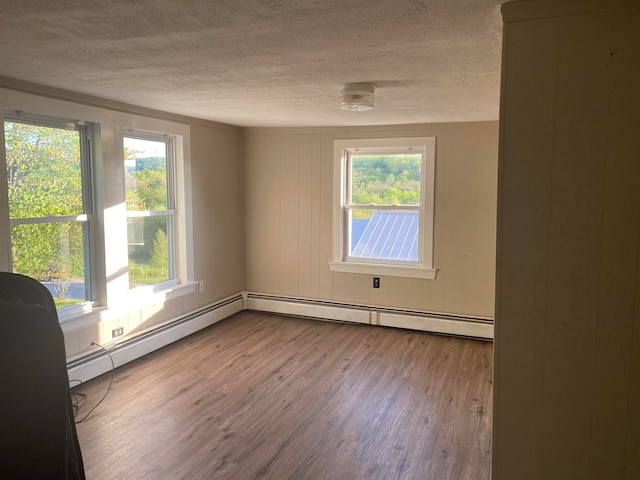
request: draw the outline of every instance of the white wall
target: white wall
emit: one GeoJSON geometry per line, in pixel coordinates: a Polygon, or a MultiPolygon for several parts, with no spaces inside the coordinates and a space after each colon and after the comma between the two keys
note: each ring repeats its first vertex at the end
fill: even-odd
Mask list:
{"type": "Polygon", "coordinates": [[[498,122],[474,123],[373,127],[298,129],[251,128],[245,134],[245,289],[252,292],[473,316],[494,318],[494,292],[498,122]],[[371,276],[345,273],[332,273],[328,266],[332,259],[333,197],[333,140],[342,138],[399,137],[404,136],[436,136],[436,180],[434,262],[438,271],[436,280],[381,277],[381,289],[373,289],[371,276]]]}

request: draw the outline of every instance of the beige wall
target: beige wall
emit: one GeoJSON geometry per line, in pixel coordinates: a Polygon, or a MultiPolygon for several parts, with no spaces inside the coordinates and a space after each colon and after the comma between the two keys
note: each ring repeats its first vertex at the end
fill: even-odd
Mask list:
{"type": "Polygon", "coordinates": [[[638,151],[640,99],[640,20],[637,3],[629,11],[630,2],[565,2],[564,8],[549,2],[514,3],[503,7],[505,22],[500,145],[494,411],[494,480],[532,479],[633,480],[640,478],[640,167],[638,151]],[[605,12],[622,6],[619,12],[605,12]]]}
{"type": "Polygon", "coordinates": [[[498,122],[453,124],[319,129],[246,129],[245,137],[245,289],[253,292],[319,299],[494,318],[494,292],[498,122]],[[381,289],[373,289],[370,275],[329,272],[329,263],[332,258],[333,185],[333,143],[334,139],[398,136],[437,136],[434,263],[438,271],[436,280],[381,277],[381,289]]]}
{"type": "Polygon", "coordinates": [[[201,305],[243,291],[244,256],[243,243],[244,215],[243,192],[243,138],[241,129],[232,127],[226,128],[191,125],[191,145],[192,165],[191,180],[192,188],[195,280],[205,280],[205,293],[199,297],[201,305]]]}

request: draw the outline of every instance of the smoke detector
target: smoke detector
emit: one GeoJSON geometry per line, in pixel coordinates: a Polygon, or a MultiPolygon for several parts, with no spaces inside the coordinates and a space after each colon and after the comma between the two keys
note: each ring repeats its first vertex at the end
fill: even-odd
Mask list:
{"type": "Polygon", "coordinates": [[[375,85],[371,83],[351,83],[341,85],[340,90],[340,107],[342,110],[353,111],[367,111],[373,108],[375,85]]]}

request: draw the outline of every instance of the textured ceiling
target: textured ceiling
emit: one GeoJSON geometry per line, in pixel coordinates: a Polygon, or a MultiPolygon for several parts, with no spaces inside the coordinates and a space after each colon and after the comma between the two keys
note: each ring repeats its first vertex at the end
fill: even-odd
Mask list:
{"type": "Polygon", "coordinates": [[[0,19],[0,75],[17,79],[173,113],[242,126],[342,126],[497,120],[498,114],[502,25],[498,0],[51,0],[1,0],[0,19]],[[377,86],[373,112],[344,112],[337,107],[340,84],[361,81],[373,82],[377,86]]]}

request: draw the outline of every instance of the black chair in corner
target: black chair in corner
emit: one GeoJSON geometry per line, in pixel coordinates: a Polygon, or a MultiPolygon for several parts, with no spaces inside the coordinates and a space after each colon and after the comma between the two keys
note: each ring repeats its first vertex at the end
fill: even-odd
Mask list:
{"type": "Polygon", "coordinates": [[[0,380],[2,390],[0,394],[0,477],[10,479],[85,479],[83,463],[75,425],[68,378],[64,340],[53,298],[45,286],[30,277],[14,273],[0,272],[0,380]]]}

